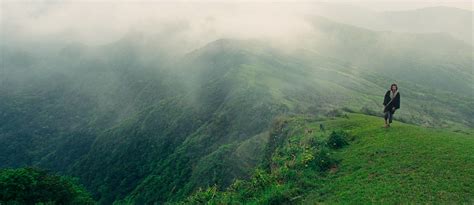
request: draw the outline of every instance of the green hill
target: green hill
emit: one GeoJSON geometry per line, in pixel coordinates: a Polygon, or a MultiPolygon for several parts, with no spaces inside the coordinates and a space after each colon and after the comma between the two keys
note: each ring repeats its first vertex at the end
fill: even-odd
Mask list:
{"type": "Polygon", "coordinates": [[[403,203],[472,203],[474,199],[474,136],[472,131],[460,133],[431,128],[425,128],[396,121],[390,129],[383,128],[381,118],[359,114],[343,114],[335,118],[323,118],[299,116],[278,119],[273,126],[267,146],[267,155],[250,180],[238,181],[222,192],[215,186],[197,192],[182,203],[196,204],[205,203],[214,204],[271,204],[294,203],[300,204],[331,203],[355,204],[372,202],[394,204],[403,203]],[[320,124],[324,124],[325,132],[320,130],[320,124]]]}
{"type": "Polygon", "coordinates": [[[382,97],[389,84],[396,80],[401,86],[402,108],[396,115],[398,120],[428,127],[441,127],[448,130],[470,130],[473,124],[472,81],[472,47],[447,36],[434,34],[381,33],[320,19],[311,18],[315,31],[301,40],[304,46],[291,51],[277,47],[271,43],[261,39],[246,40],[220,39],[183,55],[178,55],[163,45],[164,37],[130,34],[116,42],[104,46],[69,45],[60,50],[35,48],[28,50],[7,42],[2,46],[3,58],[0,93],[0,167],[38,166],[79,178],[100,204],[121,203],[144,204],[174,202],[180,201],[198,188],[216,185],[227,187],[236,179],[248,179],[265,154],[265,145],[272,140],[267,133],[275,117],[299,114],[326,114],[338,109],[352,110],[375,114],[380,113],[382,97]]]}

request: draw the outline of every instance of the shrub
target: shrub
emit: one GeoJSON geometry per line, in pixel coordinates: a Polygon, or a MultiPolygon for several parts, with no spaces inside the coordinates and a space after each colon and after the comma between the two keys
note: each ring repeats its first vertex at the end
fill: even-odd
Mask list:
{"type": "Polygon", "coordinates": [[[251,186],[254,190],[255,191],[261,191],[261,190],[265,189],[265,187],[273,181],[272,176],[268,173],[263,170],[260,169],[256,169],[254,174],[250,181],[251,186]]]}
{"type": "Polygon", "coordinates": [[[316,151],[314,160],[312,162],[313,166],[317,167],[319,170],[320,171],[325,171],[329,169],[337,163],[337,161],[331,157],[330,150],[325,147],[322,147],[316,151]]]}
{"type": "Polygon", "coordinates": [[[214,186],[209,187],[206,189],[199,188],[194,194],[190,196],[185,200],[185,204],[204,204],[208,203],[215,198],[217,194],[222,194],[217,190],[217,186],[214,185],[214,186]]]}
{"type": "Polygon", "coordinates": [[[344,113],[342,113],[344,112],[338,109],[335,109],[328,111],[326,114],[327,117],[342,117],[344,113]]]}
{"type": "Polygon", "coordinates": [[[337,149],[345,146],[349,144],[348,141],[348,135],[346,132],[342,131],[337,131],[339,132],[333,131],[330,135],[327,142],[328,147],[335,149],[337,149]]]}
{"type": "Polygon", "coordinates": [[[260,200],[256,203],[261,204],[275,205],[284,204],[295,204],[295,195],[296,197],[298,193],[298,189],[292,189],[287,186],[274,186],[270,188],[271,192],[267,194],[263,196],[262,195],[262,200],[260,200]]]}
{"type": "Polygon", "coordinates": [[[72,178],[51,174],[44,170],[36,168],[19,168],[17,169],[4,169],[0,170],[0,204],[40,204],[44,203],[49,204],[94,204],[90,194],[72,178]]]}
{"type": "Polygon", "coordinates": [[[319,135],[321,136],[316,136],[316,135],[312,137],[309,139],[309,143],[308,144],[312,147],[317,147],[324,146],[326,144],[325,140],[322,140],[325,138],[323,134],[319,135]]]}

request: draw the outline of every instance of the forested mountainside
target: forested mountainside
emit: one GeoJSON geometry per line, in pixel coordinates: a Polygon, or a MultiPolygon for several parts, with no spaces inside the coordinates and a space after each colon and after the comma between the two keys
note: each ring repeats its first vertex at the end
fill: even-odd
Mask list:
{"type": "Polygon", "coordinates": [[[36,168],[20,168],[14,169],[10,168],[0,169],[0,203],[5,204],[95,204],[95,203],[90,194],[84,187],[78,184],[77,180],[72,178],[49,173],[44,170],[36,168]]]}
{"type": "Polygon", "coordinates": [[[399,83],[403,107],[397,114],[398,120],[427,127],[440,127],[454,131],[471,129],[473,124],[472,46],[444,34],[422,34],[378,32],[337,23],[318,17],[310,17],[315,33],[301,38],[305,43],[296,49],[286,50],[268,41],[257,39],[246,40],[220,39],[183,55],[168,52],[162,41],[140,33],[133,33],[114,43],[102,46],[87,46],[78,43],[42,52],[35,49],[31,50],[6,43],[2,43],[2,84],[0,94],[0,167],[37,166],[79,178],[100,204],[110,204],[114,202],[143,203],[179,202],[199,188],[216,185],[221,189],[233,184],[234,180],[249,178],[262,160],[269,142],[269,129],[273,120],[279,116],[297,114],[321,115],[342,109],[373,114],[381,113],[383,96],[388,85],[395,81],[399,83]]]}

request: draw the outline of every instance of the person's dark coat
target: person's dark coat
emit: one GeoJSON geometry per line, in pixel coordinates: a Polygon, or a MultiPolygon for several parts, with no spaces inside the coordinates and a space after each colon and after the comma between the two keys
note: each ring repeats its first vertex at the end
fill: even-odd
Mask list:
{"type": "Polygon", "coordinates": [[[398,91],[394,99],[391,102],[391,98],[390,95],[391,91],[389,90],[388,90],[385,95],[383,105],[385,106],[384,111],[385,112],[391,111],[393,115],[394,111],[394,109],[392,108],[399,109],[400,107],[400,94],[398,91]]]}

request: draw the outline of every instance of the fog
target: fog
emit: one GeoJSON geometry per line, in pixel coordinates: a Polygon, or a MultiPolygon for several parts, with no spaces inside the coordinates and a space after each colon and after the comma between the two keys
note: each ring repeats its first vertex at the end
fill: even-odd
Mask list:
{"type": "Polygon", "coordinates": [[[80,178],[101,204],[111,204],[115,202],[147,204],[143,199],[160,204],[195,188],[220,183],[227,186],[235,179],[246,177],[267,154],[267,148],[285,141],[286,134],[277,134],[271,130],[272,122],[277,122],[276,130],[287,133],[282,116],[304,115],[301,119],[316,116],[310,123],[349,112],[380,116],[383,109],[382,101],[391,83],[398,83],[403,97],[401,109],[396,114],[397,120],[418,125],[457,130],[474,127],[473,92],[472,2],[425,1],[403,2],[392,0],[370,1],[344,0],[291,2],[286,0],[230,1],[200,1],[102,0],[26,1],[0,0],[0,167],[39,166],[80,178]],[[281,140],[268,140],[275,134],[281,140]]]}
{"type": "MultiPolygon", "coordinates": [[[[440,78],[445,79],[442,90],[464,94],[471,91],[472,85],[468,83],[472,74],[472,59],[469,54],[472,50],[472,13],[469,2],[444,2],[430,1],[408,2],[384,1],[370,2],[366,1],[302,2],[270,1],[191,1],[187,2],[149,1],[2,1],[0,22],[2,73],[0,77],[6,92],[28,86],[29,82],[58,72],[77,82],[78,89],[90,96],[101,96],[101,108],[117,102],[138,102],[133,95],[136,91],[128,91],[130,84],[134,83],[128,71],[142,69],[140,73],[147,76],[144,67],[156,70],[186,67],[189,76],[180,79],[187,85],[186,90],[197,89],[193,71],[195,64],[202,63],[201,70],[205,71],[219,61],[222,69],[248,63],[258,65],[268,58],[277,66],[284,67],[293,60],[297,62],[292,68],[304,67],[312,78],[323,81],[333,81],[341,76],[324,75],[324,71],[341,69],[358,79],[357,73],[371,72],[401,81],[417,82],[427,86],[437,85],[440,78]],[[233,39],[238,41],[230,43],[229,56],[220,57],[216,60],[201,52],[202,58],[196,61],[188,55],[219,39],[233,39]],[[249,41],[240,47],[248,52],[248,56],[241,57],[240,53],[232,50],[239,40],[256,40],[266,45],[259,47],[249,41]],[[268,49],[269,47],[281,53],[259,53],[259,49],[268,49]],[[290,55],[288,62],[280,61],[282,51],[290,55]],[[127,93],[120,97],[100,94],[116,92],[127,93]],[[345,66],[329,64],[333,59],[345,66]],[[8,88],[6,81],[18,81],[8,88]],[[427,75],[424,69],[438,72],[427,75]],[[124,82],[123,76],[130,77],[130,82],[124,82]],[[412,71],[412,67],[421,67],[419,71],[412,71]],[[462,74],[450,75],[453,70],[462,74]],[[235,60],[234,65],[225,62],[235,60]]],[[[220,49],[216,49],[214,56],[219,56],[220,49]]],[[[135,76],[140,83],[144,76],[135,76]]],[[[138,110],[131,104],[131,110],[138,110]]],[[[356,83],[349,88],[360,86],[356,83]]],[[[340,85],[348,81],[340,80],[340,85]]]]}
{"type": "Polygon", "coordinates": [[[276,10],[270,11],[263,5],[236,5],[213,3],[194,3],[190,4],[184,3],[118,3],[102,2],[98,3],[86,2],[78,3],[70,2],[68,3],[47,3],[43,4],[33,3],[7,3],[3,5],[2,31],[6,38],[22,39],[30,39],[45,37],[57,36],[66,41],[80,41],[89,44],[103,44],[115,41],[130,31],[145,31],[149,33],[156,33],[166,30],[184,38],[191,38],[198,43],[223,36],[234,37],[252,37],[262,35],[284,35],[284,33],[293,32],[296,27],[302,25],[294,25],[295,17],[290,15],[288,10],[276,10]],[[259,12],[266,9],[265,13],[259,12]]]}
{"type": "MultiPolygon", "coordinates": [[[[442,46],[446,35],[470,44],[472,40],[472,11],[469,7],[471,2],[462,1],[456,2],[429,1],[401,2],[388,0],[380,1],[319,1],[301,1],[296,3],[287,1],[180,1],[176,2],[164,1],[90,1],[86,0],[48,1],[3,1],[1,5],[0,26],[2,61],[16,61],[8,58],[8,52],[25,51],[30,59],[41,60],[29,62],[35,67],[64,69],[68,65],[74,65],[73,60],[60,57],[61,62],[56,62],[58,53],[69,53],[72,58],[79,53],[97,61],[113,66],[120,63],[113,56],[113,52],[130,57],[134,56],[142,60],[147,59],[146,65],[159,65],[164,58],[180,61],[181,57],[219,39],[252,40],[256,39],[282,51],[290,52],[302,49],[345,61],[360,67],[370,67],[362,62],[367,62],[369,54],[357,50],[367,50],[371,45],[376,52],[388,50],[388,55],[415,49],[413,55],[418,56],[417,48],[411,45],[404,33],[423,33],[423,39],[431,39],[430,34],[435,34],[441,44],[437,47],[429,45],[423,49],[438,52],[440,45],[443,51],[450,47],[442,46]],[[124,39],[135,46],[131,49],[127,47],[107,49],[107,45],[119,44],[124,39]],[[335,23],[326,24],[323,19],[327,19],[335,23]],[[342,26],[337,23],[347,24],[342,26]],[[402,10],[407,12],[396,12],[402,10]]],[[[390,57],[371,62],[393,67],[402,61],[390,57]]],[[[76,62],[80,68],[81,62],[76,62]]]]}
{"type": "Polygon", "coordinates": [[[357,15],[363,10],[370,12],[377,12],[390,10],[411,9],[434,6],[449,6],[467,9],[471,5],[469,1],[452,3],[432,1],[406,2],[398,3],[394,1],[369,2],[361,1],[333,1],[337,3],[315,2],[303,2],[293,3],[282,1],[217,1],[181,1],[174,3],[167,1],[71,1],[2,1],[1,8],[1,34],[4,43],[44,40],[59,42],[80,42],[90,45],[98,45],[110,43],[118,40],[128,33],[137,31],[152,35],[166,31],[170,38],[177,38],[184,43],[177,45],[191,50],[218,38],[259,38],[276,41],[288,45],[296,43],[298,37],[312,31],[304,17],[309,15],[334,16],[346,16],[357,15]]]}

